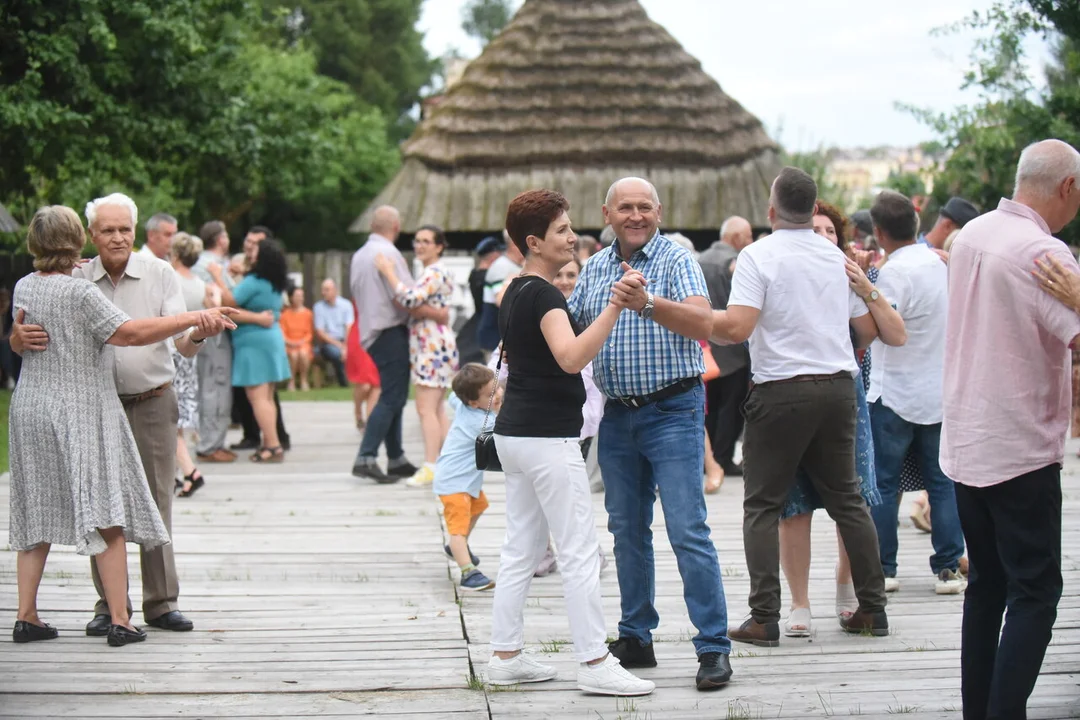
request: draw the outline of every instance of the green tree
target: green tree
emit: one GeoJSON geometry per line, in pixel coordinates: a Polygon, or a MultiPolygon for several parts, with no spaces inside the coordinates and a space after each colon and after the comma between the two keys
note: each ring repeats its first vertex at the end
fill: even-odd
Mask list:
{"type": "Polygon", "coordinates": [[[850,194],[846,188],[830,180],[829,168],[836,150],[822,146],[815,150],[802,152],[793,152],[783,151],[782,156],[783,164],[799,168],[808,173],[814,180],[818,188],[818,197],[822,200],[845,210],[851,202],[850,194]]]}
{"type": "Polygon", "coordinates": [[[926,185],[921,176],[913,172],[899,172],[892,169],[884,184],[885,187],[900,193],[910,198],[913,198],[920,195],[925,195],[926,191],[926,185]]]}
{"type": "MultiPolygon", "coordinates": [[[[978,90],[979,101],[943,114],[902,105],[935,130],[949,156],[935,179],[933,197],[938,208],[951,194],[966,197],[985,211],[996,206],[998,199],[1012,194],[1016,163],[1023,148],[1034,141],[1054,137],[1080,147],[1080,11],[1075,0],[1000,0],[987,11],[975,12],[956,25],[938,30],[943,33],[967,28],[990,33],[977,43],[963,87],[978,90]],[[1047,73],[1048,87],[1040,90],[1033,87],[1022,43],[1031,34],[1040,34],[1054,41],[1055,55],[1047,73]]],[[[1080,225],[1074,222],[1061,233],[1061,238],[1073,244],[1080,243],[1080,225]]]]}
{"type": "Polygon", "coordinates": [[[408,137],[415,125],[412,112],[421,99],[421,89],[429,83],[438,65],[428,56],[422,45],[423,36],[416,28],[424,0],[263,0],[268,11],[275,19],[276,33],[293,44],[301,44],[311,50],[317,59],[319,72],[349,85],[362,101],[381,110],[389,122],[395,141],[408,137]]]}
{"type": "Polygon", "coordinates": [[[502,30],[508,23],[513,15],[514,9],[511,0],[469,0],[462,11],[462,27],[466,34],[476,39],[483,46],[491,42],[502,30]]]}
{"type": "Polygon", "coordinates": [[[177,215],[190,230],[213,216],[232,223],[280,220],[278,229],[292,249],[314,249],[338,244],[349,221],[391,175],[397,163],[397,151],[387,140],[386,124],[379,110],[360,101],[347,85],[317,73],[312,52],[268,41],[261,6],[245,0],[174,0],[166,4],[144,0],[25,0],[0,16],[0,199],[24,223],[41,203],[63,203],[81,211],[88,199],[113,191],[130,193],[145,214],[165,210],[177,215]]]}

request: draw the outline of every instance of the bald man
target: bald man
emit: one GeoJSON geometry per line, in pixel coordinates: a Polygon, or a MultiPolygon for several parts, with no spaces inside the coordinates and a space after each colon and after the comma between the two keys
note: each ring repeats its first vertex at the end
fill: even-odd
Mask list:
{"type": "MultiPolygon", "coordinates": [[[[712,354],[720,370],[721,376],[706,383],[706,431],[711,441],[714,458],[722,467],[726,475],[742,475],[742,465],[734,462],[735,446],[742,432],[744,424],[740,406],[747,393],[750,379],[749,352],[745,345],[718,345],[710,343],[712,354]]],[[[744,217],[732,216],[722,223],[719,240],[698,257],[709,292],[712,308],[716,310],[726,309],[736,260],[739,252],[753,242],[753,232],[750,224],[744,217]]]]}

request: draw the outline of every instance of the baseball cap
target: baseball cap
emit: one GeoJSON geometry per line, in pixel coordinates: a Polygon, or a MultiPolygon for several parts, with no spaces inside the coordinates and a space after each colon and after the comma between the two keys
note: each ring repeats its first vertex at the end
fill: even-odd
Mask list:
{"type": "Polygon", "coordinates": [[[851,215],[850,219],[854,226],[867,235],[873,235],[873,224],[869,210],[859,210],[851,215]]]}
{"type": "Polygon", "coordinates": [[[490,236],[481,240],[476,246],[475,251],[475,255],[485,255],[494,252],[501,252],[506,249],[505,244],[501,236],[490,236]]]}

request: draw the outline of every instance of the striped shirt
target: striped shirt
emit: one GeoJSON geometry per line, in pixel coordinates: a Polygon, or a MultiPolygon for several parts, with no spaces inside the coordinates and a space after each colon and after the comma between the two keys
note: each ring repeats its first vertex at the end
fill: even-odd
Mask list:
{"type": "MultiPolygon", "coordinates": [[[[601,390],[608,398],[624,398],[648,395],[683,379],[701,376],[705,369],[701,347],[697,341],[677,334],[653,321],[641,319],[635,312],[625,311],[620,315],[613,331],[593,362],[594,379],[601,390]]],[[[629,259],[629,265],[643,274],[648,280],[648,290],[656,297],[681,302],[693,296],[709,297],[702,270],[688,251],[658,233],[629,259]]],[[[571,315],[582,325],[591,324],[609,303],[611,287],[623,277],[617,239],[614,244],[593,256],[583,267],[579,281],[568,302],[571,315]]]]}

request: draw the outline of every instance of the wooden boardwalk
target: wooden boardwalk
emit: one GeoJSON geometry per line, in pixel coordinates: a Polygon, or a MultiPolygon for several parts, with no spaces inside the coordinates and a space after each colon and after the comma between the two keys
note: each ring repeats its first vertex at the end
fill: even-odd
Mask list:
{"type": "MultiPolygon", "coordinates": [[[[927,565],[930,538],[902,524],[899,593],[890,597],[891,636],[883,639],[844,636],[832,618],[835,541],[832,523],[820,512],[815,527],[811,591],[817,635],[769,649],[735,646],[733,684],[707,695],[692,687],[696,665],[678,572],[657,512],[658,668],[640,673],[658,683],[655,695],[630,701],[585,696],[576,690],[559,574],[535,580],[526,613],[528,642],[560,671],[559,681],[497,693],[469,680],[489,659],[491,594],[456,595],[454,571],[440,549],[444,536],[437,500],[428,491],[360,482],[348,473],[359,438],[347,403],[286,403],[285,410],[295,449],[282,466],[204,466],[209,483],[192,499],[175,501],[174,530],[183,611],[197,624],[194,633],[173,634],[151,629],[147,643],[115,650],[82,633],[95,599],[86,560],[66,548],[53,549],[40,595],[42,616],[61,630],[60,640],[21,646],[0,639],[0,718],[280,718],[388,716],[394,718],[623,718],[773,718],[912,715],[959,718],[959,655],[960,597],[936,597],[927,565]]],[[[1080,461],[1071,460],[1064,484],[1064,591],[1054,636],[1031,706],[1034,718],[1080,717],[1080,476],[1080,461]]],[[[713,536],[720,555],[732,625],[746,615],[748,586],[741,537],[741,483],[736,479],[708,501],[713,536]]],[[[485,571],[497,577],[498,553],[504,529],[502,479],[493,473],[485,486],[493,506],[479,525],[473,545],[485,571]]],[[[10,628],[16,609],[15,555],[7,545],[8,483],[0,478],[0,616],[10,628]]],[[[603,575],[606,613],[612,633],[618,618],[617,584],[612,566],[603,575]]],[[[407,412],[407,443],[412,458],[420,458],[418,425],[411,409],[407,412]]],[[[610,550],[601,494],[594,501],[601,542],[610,550]]],[[[139,607],[138,562],[130,562],[133,602],[139,607]]]]}

